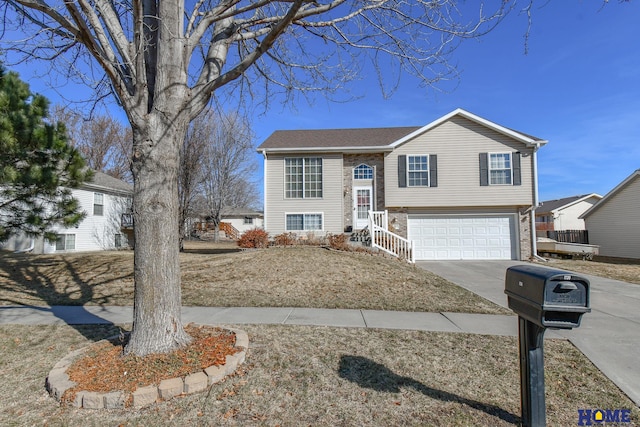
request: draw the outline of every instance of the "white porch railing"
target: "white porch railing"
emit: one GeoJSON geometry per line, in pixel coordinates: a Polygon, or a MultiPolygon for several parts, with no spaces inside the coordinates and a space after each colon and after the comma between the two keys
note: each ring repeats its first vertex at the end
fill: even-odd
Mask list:
{"type": "Polygon", "coordinates": [[[369,211],[369,227],[371,238],[371,247],[376,248],[395,256],[406,260],[411,263],[415,263],[413,242],[398,235],[388,230],[388,211],[369,211]]]}

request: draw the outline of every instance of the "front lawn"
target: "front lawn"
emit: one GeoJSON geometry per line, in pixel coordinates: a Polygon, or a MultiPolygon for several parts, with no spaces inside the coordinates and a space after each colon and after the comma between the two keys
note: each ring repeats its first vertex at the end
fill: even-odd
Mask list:
{"type": "MultiPolygon", "coordinates": [[[[506,314],[511,312],[429,272],[394,258],[364,253],[343,252],[315,246],[302,246],[233,252],[231,247],[220,246],[216,251],[209,246],[187,244],[188,252],[180,255],[184,306],[198,306],[308,307],[438,312],[456,312],[506,314]]],[[[133,305],[133,253],[128,251],[41,255],[0,253],[0,305],[133,305]]]]}
{"type": "Polygon", "coordinates": [[[608,278],[635,284],[640,284],[640,261],[634,263],[619,261],[614,263],[610,259],[608,262],[595,260],[594,261],[563,259],[550,259],[548,263],[541,264],[551,267],[563,269],[579,273],[608,278]]]}
{"type": "MultiPolygon", "coordinates": [[[[270,325],[242,325],[251,339],[246,362],[235,375],[213,386],[208,392],[185,396],[138,410],[80,410],[62,406],[44,390],[44,379],[53,365],[72,350],[118,332],[113,326],[16,326],[0,325],[0,371],[3,379],[0,385],[0,426],[277,426],[517,426],[520,414],[517,338],[432,332],[270,325]]],[[[632,408],[632,425],[640,420],[638,408],[588,360],[567,341],[545,340],[545,368],[547,420],[549,426],[572,426],[578,423],[578,409],[603,409],[632,408]]]]}

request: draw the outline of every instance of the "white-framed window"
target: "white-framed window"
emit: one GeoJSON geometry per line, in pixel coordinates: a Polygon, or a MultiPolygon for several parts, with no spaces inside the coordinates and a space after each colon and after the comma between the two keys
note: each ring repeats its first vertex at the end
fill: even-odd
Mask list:
{"type": "Polygon", "coordinates": [[[56,242],[56,251],[60,251],[73,250],[75,249],[75,234],[58,234],[56,242]]]}
{"type": "Polygon", "coordinates": [[[307,158],[285,158],[285,198],[321,198],[323,189],[322,158],[316,157],[311,157],[307,158]]]}
{"type": "Polygon", "coordinates": [[[286,215],[286,231],[318,231],[323,229],[323,217],[322,213],[291,213],[286,215]]]}
{"type": "Polygon", "coordinates": [[[98,216],[102,216],[104,211],[104,194],[100,193],[94,193],[93,214],[93,215],[98,216]]]}
{"type": "Polygon", "coordinates": [[[253,219],[254,218],[246,216],[248,217],[244,217],[243,224],[248,225],[254,224],[253,223],[253,219]]]}
{"type": "Polygon", "coordinates": [[[489,174],[489,185],[512,185],[512,166],[511,153],[507,152],[508,153],[489,153],[489,160],[488,164],[489,174]]]}
{"type": "Polygon", "coordinates": [[[407,180],[408,186],[429,186],[429,155],[407,155],[407,180]]]}
{"type": "Polygon", "coordinates": [[[373,168],[365,164],[361,164],[354,168],[353,173],[353,179],[356,180],[372,180],[373,178],[373,168]]]}

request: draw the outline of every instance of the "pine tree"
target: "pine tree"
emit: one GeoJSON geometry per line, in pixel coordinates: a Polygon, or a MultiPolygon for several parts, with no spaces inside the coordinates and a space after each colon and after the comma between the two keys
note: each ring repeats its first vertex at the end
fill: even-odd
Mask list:
{"type": "Polygon", "coordinates": [[[55,240],[54,226],[59,225],[66,227],[77,225],[85,216],[80,210],[78,201],[72,197],[70,188],[75,188],[92,176],[79,152],[68,144],[64,125],[47,123],[49,102],[45,97],[31,93],[28,84],[20,80],[16,72],[7,72],[0,63],[0,242],[6,241],[11,235],[21,232],[31,236],[42,235],[49,240],[55,240]]]}

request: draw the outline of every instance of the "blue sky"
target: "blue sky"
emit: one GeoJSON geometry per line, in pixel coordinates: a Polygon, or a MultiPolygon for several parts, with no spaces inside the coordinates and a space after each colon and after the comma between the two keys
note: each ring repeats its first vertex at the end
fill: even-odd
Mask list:
{"type": "MultiPolygon", "coordinates": [[[[478,40],[467,41],[454,53],[452,60],[463,72],[455,90],[438,91],[420,89],[414,79],[404,76],[398,91],[389,99],[383,98],[374,75],[366,76],[351,86],[353,93],[363,97],[347,103],[329,103],[317,95],[312,106],[301,100],[293,110],[276,105],[266,113],[253,118],[256,146],[277,129],[349,128],[424,125],[459,107],[499,124],[548,140],[548,144],[539,151],[539,185],[540,201],[581,194],[596,193],[604,195],[640,166],[640,31],[636,22],[640,16],[640,1],[620,4],[614,0],[605,5],[599,0],[559,0],[539,3],[533,11],[533,19],[526,56],[524,37],[527,27],[526,17],[514,12],[491,33],[478,40]]],[[[29,70],[12,67],[36,91],[56,102],[58,95],[30,76],[29,70]]]]}
{"type": "Polygon", "coordinates": [[[539,151],[539,192],[541,201],[588,193],[606,194],[640,166],[640,34],[637,23],[640,12],[640,2],[620,4],[614,1],[603,8],[601,1],[554,0],[533,11],[533,20],[526,56],[524,36],[528,25],[525,16],[514,13],[483,39],[467,41],[455,52],[453,59],[463,73],[455,90],[444,92],[420,90],[412,79],[405,77],[398,92],[387,100],[383,99],[374,76],[355,85],[354,92],[364,94],[363,98],[344,105],[317,100],[313,106],[299,105],[296,112],[277,109],[253,122],[260,142],[277,129],[298,129],[424,125],[459,107],[499,124],[548,140],[548,144],[539,151]]]}

